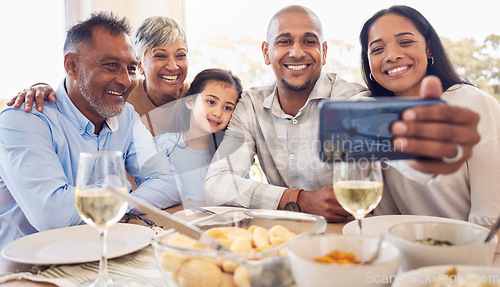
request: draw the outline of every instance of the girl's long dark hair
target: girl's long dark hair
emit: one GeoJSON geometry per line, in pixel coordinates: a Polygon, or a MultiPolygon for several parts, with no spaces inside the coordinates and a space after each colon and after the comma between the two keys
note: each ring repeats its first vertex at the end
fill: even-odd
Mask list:
{"type": "Polygon", "coordinates": [[[203,91],[208,83],[215,82],[225,84],[229,87],[234,87],[237,92],[239,97],[241,96],[242,86],[240,79],[232,74],[231,72],[223,69],[213,68],[211,69],[206,69],[197,74],[193,80],[188,90],[183,97],[176,102],[174,110],[175,116],[172,125],[171,132],[183,132],[188,130],[190,126],[190,116],[191,112],[185,105],[188,100],[192,100],[194,102],[199,93],[203,91]]]}
{"type": "Polygon", "coordinates": [[[394,96],[393,92],[386,89],[370,77],[371,71],[368,58],[368,35],[373,23],[381,17],[390,13],[402,16],[406,18],[412,22],[425,39],[429,47],[432,56],[434,60],[433,63],[428,61],[427,71],[427,75],[434,75],[441,79],[444,91],[456,84],[471,84],[468,81],[460,77],[453,67],[448,57],[440,39],[436,31],[424,16],[419,12],[413,8],[403,5],[395,5],[377,12],[365,22],[360,33],[359,39],[361,44],[361,55],[362,75],[365,82],[375,96],[394,96]]]}
{"type": "MultiPolygon", "coordinates": [[[[190,126],[190,117],[191,111],[186,106],[186,102],[189,100],[196,101],[196,97],[204,90],[208,83],[214,82],[218,83],[225,84],[229,87],[233,87],[237,92],[239,100],[243,89],[240,79],[227,70],[216,68],[212,68],[210,69],[205,69],[196,75],[184,97],[178,100],[174,105],[174,119],[172,123],[169,132],[178,132],[179,136],[175,145],[171,152],[176,148],[183,132],[189,130],[190,126]]],[[[220,131],[212,134],[213,143],[209,144],[209,150],[211,155],[213,155],[224,135],[224,131],[220,131]]]]}

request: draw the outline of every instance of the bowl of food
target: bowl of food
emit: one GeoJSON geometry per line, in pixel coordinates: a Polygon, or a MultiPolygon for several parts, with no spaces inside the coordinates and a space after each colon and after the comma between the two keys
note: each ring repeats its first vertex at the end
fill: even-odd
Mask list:
{"type": "Polygon", "coordinates": [[[379,245],[381,238],[363,236],[328,234],[320,234],[302,238],[291,245],[288,250],[290,264],[297,287],[348,286],[388,286],[391,279],[396,276],[400,255],[399,250],[391,243],[384,241],[379,245]],[[375,257],[378,248],[380,248],[378,255],[375,260],[367,264],[362,263],[375,257]]]}
{"type": "Polygon", "coordinates": [[[465,222],[461,223],[441,222],[409,222],[411,223],[398,224],[391,227],[385,235],[385,238],[399,248],[402,254],[402,258],[400,266],[401,270],[405,271],[421,267],[434,265],[455,264],[484,265],[483,266],[491,265],[494,255],[498,240],[497,236],[485,243],[485,240],[489,232],[487,228],[471,223],[465,222]]]}
{"type": "Polygon", "coordinates": [[[191,222],[231,250],[232,253],[212,250],[202,245],[197,241],[178,233],[174,230],[168,230],[154,237],[152,243],[157,261],[168,286],[177,286],[181,287],[192,286],[293,286],[294,283],[286,253],[286,249],[289,245],[303,237],[311,234],[324,233],[326,226],[326,221],[323,217],[302,213],[273,210],[235,210],[213,215],[191,222]]]}

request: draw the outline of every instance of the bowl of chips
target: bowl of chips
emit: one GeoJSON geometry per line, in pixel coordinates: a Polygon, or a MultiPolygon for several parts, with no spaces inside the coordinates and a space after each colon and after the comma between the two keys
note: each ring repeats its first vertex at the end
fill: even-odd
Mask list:
{"type": "Polygon", "coordinates": [[[400,258],[400,252],[394,245],[384,240],[379,246],[381,238],[364,236],[329,234],[319,234],[302,238],[291,245],[288,250],[291,267],[297,287],[360,286],[389,286],[391,280],[396,277],[400,258]],[[375,260],[367,264],[363,263],[375,257],[378,248],[381,248],[375,260]]]}
{"type": "Polygon", "coordinates": [[[326,221],[323,217],[309,214],[276,210],[235,210],[209,216],[190,222],[231,250],[232,254],[209,249],[198,242],[173,230],[167,230],[154,238],[152,243],[157,261],[168,286],[218,286],[293,286],[294,282],[286,252],[289,245],[303,237],[313,234],[324,233],[326,226],[326,221]]]}

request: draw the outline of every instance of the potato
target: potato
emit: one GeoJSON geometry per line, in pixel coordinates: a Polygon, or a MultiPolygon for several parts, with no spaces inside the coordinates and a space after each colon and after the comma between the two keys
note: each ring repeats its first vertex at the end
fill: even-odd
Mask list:
{"type": "Polygon", "coordinates": [[[233,277],[232,274],[226,273],[222,273],[221,281],[219,285],[219,287],[236,287],[236,285],[234,285],[233,277]]]}
{"type": "Polygon", "coordinates": [[[236,268],[236,269],[233,276],[234,284],[238,287],[251,287],[250,279],[249,278],[248,271],[245,266],[240,266],[236,268]]]}
{"type": "Polygon", "coordinates": [[[197,241],[191,238],[184,235],[178,235],[170,238],[169,237],[168,244],[170,245],[183,248],[206,248],[205,246],[201,244],[197,241]]]}
{"type": "Polygon", "coordinates": [[[233,242],[231,245],[230,249],[234,252],[242,254],[250,253],[253,251],[252,246],[251,239],[244,237],[237,237],[233,242]]]}
{"type": "Polygon", "coordinates": [[[162,257],[161,266],[166,270],[171,272],[174,274],[179,268],[183,263],[189,259],[189,257],[190,256],[179,253],[167,252],[163,252],[162,257]]]}
{"type": "Polygon", "coordinates": [[[229,248],[230,248],[232,241],[230,241],[228,237],[224,231],[222,229],[218,228],[212,228],[207,230],[204,232],[218,241],[225,246],[229,248]]]}
{"type": "Polygon", "coordinates": [[[253,233],[253,231],[258,227],[260,226],[254,225],[253,225],[249,227],[248,230],[252,235],[253,233]]]}
{"type": "Polygon", "coordinates": [[[219,227],[226,235],[231,242],[232,242],[237,238],[243,237],[248,239],[252,241],[253,237],[251,233],[246,229],[238,227],[219,227]]]}
{"type": "Polygon", "coordinates": [[[272,227],[269,230],[270,241],[271,245],[276,246],[294,238],[296,235],[292,232],[291,232],[286,228],[280,225],[276,225],[272,227]]]}
{"type": "Polygon", "coordinates": [[[267,229],[260,227],[256,226],[253,230],[252,234],[253,236],[253,243],[256,248],[259,251],[263,251],[272,248],[270,244],[269,237],[269,233],[267,229]]]}
{"type": "Polygon", "coordinates": [[[220,268],[214,264],[210,262],[200,259],[193,258],[186,261],[179,269],[176,275],[177,280],[178,284],[182,287],[197,287],[201,286],[208,287],[218,287],[222,279],[222,272],[220,268]]]}
{"type": "Polygon", "coordinates": [[[234,273],[235,269],[239,266],[239,264],[233,261],[229,260],[224,260],[222,264],[222,270],[227,273],[234,273]]]}

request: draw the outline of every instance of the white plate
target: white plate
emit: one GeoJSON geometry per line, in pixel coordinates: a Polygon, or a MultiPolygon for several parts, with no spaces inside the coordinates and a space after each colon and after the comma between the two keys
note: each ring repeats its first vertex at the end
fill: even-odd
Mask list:
{"type": "MultiPolygon", "coordinates": [[[[382,215],[378,216],[372,216],[362,219],[362,234],[369,236],[376,236],[381,233],[387,231],[391,227],[396,224],[410,222],[437,221],[440,222],[449,222],[465,224],[472,224],[465,221],[447,218],[430,216],[410,215],[382,215]]],[[[356,235],[356,221],[352,221],[343,226],[343,234],[350,235],[356,235]]]]}
{"type": "MultiPolygon", "coordinates": [[[[16,262],[45,265],[50,264],[68,264],[98,261],[100,258],[100,246],[99,233],[94,227],[87,225],[79,225],[68,227],[44,231],[32,234],[18,239],[5,246],[2,253],[5,258],[16,262]]],[[[107,248],[108,258],[112,258],[124,255],[138,250],[150,244],[151,240],[155,233],[151,228],[135,224],[117,223],[110,228],[107,239],[107,248]]]]}
{"type": "MultiPolygon", "coordinates": [[[[191,221],[202,218],[203,218],[209,215],[207,215],[202,212],[194,210],[188,209],[190,208],[185,207],[185,209],[180,211],[174,212],[176,213],[172,214],[182,219],[187,221],[191,221]]],[[[206,207],[201,207],[203,208],[219,214],[227,211],[240,210],[245,209],[243,208],[227,206],[208,206],[206,207]]]]}
{"type": "MultiPolygon", "coordinates": [[[[427,287],[445,272],[454,267],[457,269],[457,276],[452,278],[458,283],[462,282],[465,283],[479,282],[484,283],[486,282],[498,284],[493,286],[500,286],[500,268],[484,266],[458,265],[439,265],[437,266],[429,266],[416,269],[397,275],[399,276],[392,281],[392,287],[427,287]],[[477,274],[478,277],[468,278],[468,274],[477,274]]],[[[452,286],[464,286],[466,285],[449,285],[452,286]]],[[[480,286],[471,284],[466,286],[480,286]]],[[[453,284],[453,281],[449,282],[453,284]]]]}

